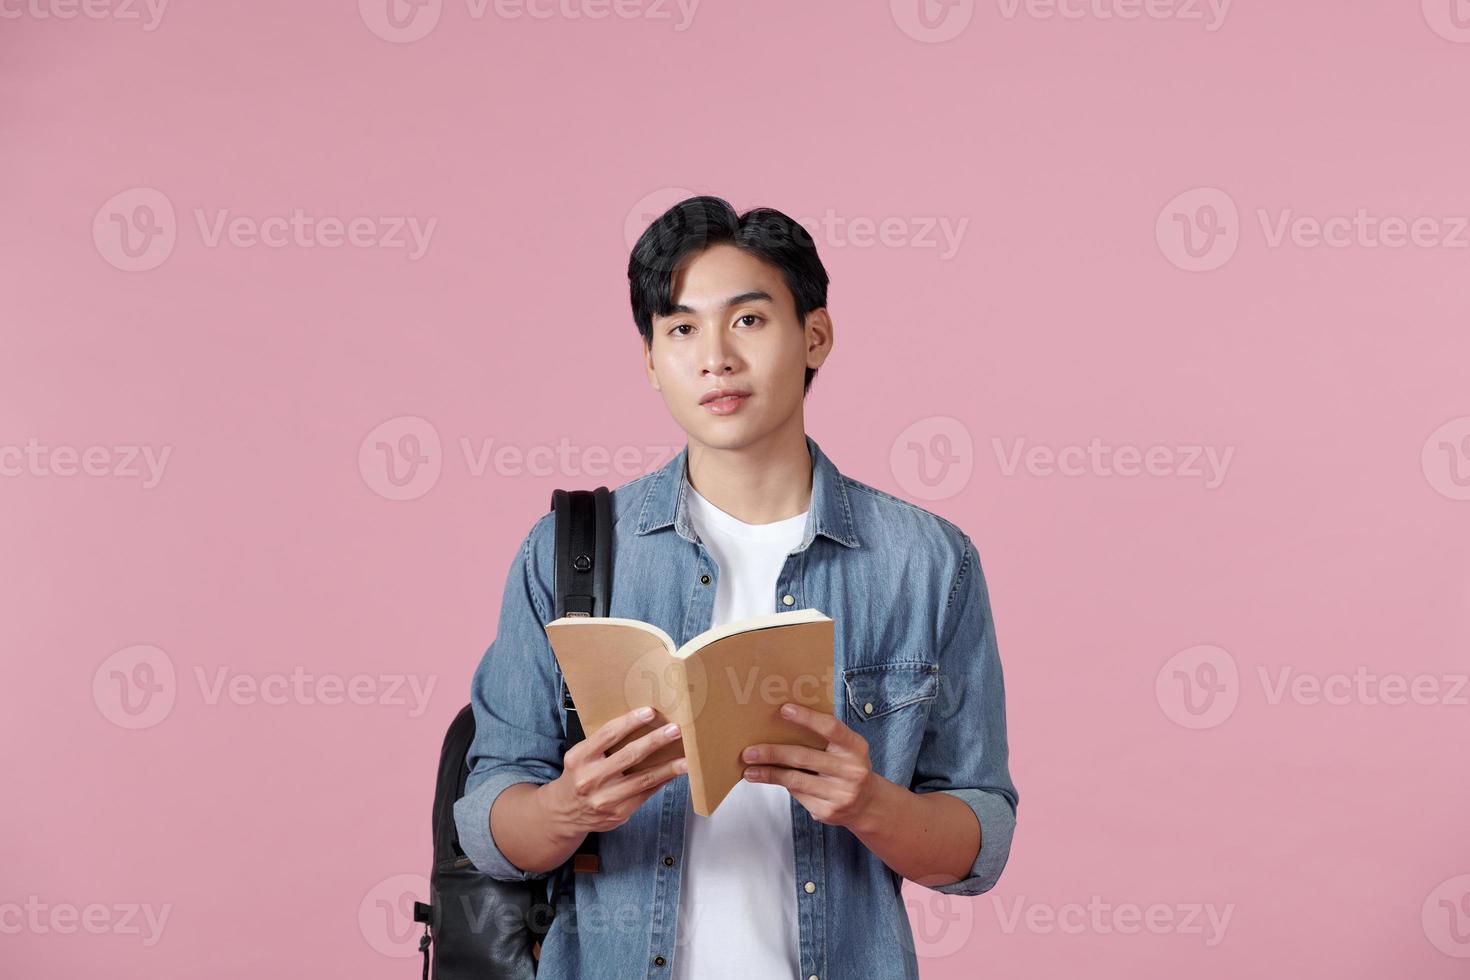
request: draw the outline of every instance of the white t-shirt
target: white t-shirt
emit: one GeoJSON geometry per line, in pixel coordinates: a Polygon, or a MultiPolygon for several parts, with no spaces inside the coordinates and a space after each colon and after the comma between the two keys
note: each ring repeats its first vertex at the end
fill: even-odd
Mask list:
{"type": "MultiPolygon", "coordinates": [[[[673,974],[674,980],[797,980],[800,971],[797,907],[790,793],[784,786],[740,780],[709,818],[686,809],[684,864],[673,974]]],[[[690,487],[688,501],[690,521],[719,569],[712,627],[740,618],[773,613],[776,583],[787,556],[802,540],[807,512],[769,524],[749,525],[718,509],[690,487]]]]}

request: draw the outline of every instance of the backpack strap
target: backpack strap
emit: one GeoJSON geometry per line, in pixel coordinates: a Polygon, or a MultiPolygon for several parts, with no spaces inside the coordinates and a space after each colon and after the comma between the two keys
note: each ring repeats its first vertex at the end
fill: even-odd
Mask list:
{"type": "MultiPolygon", "coordinates": [[[[556,616],[607,616],[610,605],[612,549],[610,492],[605,485],[592,490],[553,490],[551,508],[555,512],[556,616]]],[[[589,832],[571,860],[574,872],[600,872],[599,840],[597,832],[589,832]]],[[[567,711],[567,748],[585,739],[580,716],[563,680],[563,704],[567,711]]]]}
{"type": "Polygon", "coordinates": [[[592,490],[553,490],[552,508],[556,513],[556,618],[574,615],[607,616],[611,587],[611,530],[610,495],[606,486],[592,490]]]}
{"type": "Polygon", "coordinates": [[[422,980],[430,980],[431,973],[433,940],[432,927],[434,907],[430,904],[415,901],[413,918],[416,923],[421,923],[425,925],[425,930],[420,939],[419,946],[423,962],[422,980]]]}

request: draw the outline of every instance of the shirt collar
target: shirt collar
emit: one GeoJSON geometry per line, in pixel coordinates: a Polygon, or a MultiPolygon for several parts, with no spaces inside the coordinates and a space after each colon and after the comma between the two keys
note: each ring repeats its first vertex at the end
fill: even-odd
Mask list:
{"type": "MultiPolygon", "coordinates": [[[[812,494],[802,542],[797,550],[805,550],[818,533],[848,547],[861,547],[856,534],[843,477],[809,434],[805,438],[812,462],[812,494]]],[[[672,460],[653,473],[642,503],[636,534],[643,535],[672,525],[681,536],[693,543],[696,536],[689,519],[686,492],[691,489],[687,473],[688,442],[672,460]]]]}

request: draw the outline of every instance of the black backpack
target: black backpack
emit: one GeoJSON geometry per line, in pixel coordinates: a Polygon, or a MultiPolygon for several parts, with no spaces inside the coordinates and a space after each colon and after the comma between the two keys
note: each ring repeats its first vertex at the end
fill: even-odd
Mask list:
{"type": "MultiPolygon", "coordinates": [[[[528,980],[536,974],[541,944],[551,925],[564,878],[573,872],[595,873],[600,870],[598,835],[590,832],[574,856],[544,879],[501,881],[479,871],[461,849],[453,816],[454,803],[463,796],[469,771],[467,755],[476,730],[472,707],[467,704],[450,724],[442,745],[432,813],[433,851],[429,904],[415,902],[413,919],[426,925],[420,944],[424,980],[528,980]]],[[[553,491],[551,508],[555,513],[555,616],[607,616],[611,596],[612,526],[609,489],[603,485],[595,490],[553,491]]],[[[561,695],[568,714],[566,750],[585,738],[580,719],[563,680],[561,695]]]]}

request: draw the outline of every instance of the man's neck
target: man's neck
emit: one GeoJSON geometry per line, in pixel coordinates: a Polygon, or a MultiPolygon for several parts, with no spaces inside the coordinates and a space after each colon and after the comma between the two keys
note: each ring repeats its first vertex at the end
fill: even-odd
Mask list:
{"type": "Polygon", "coordinates": [[[802,427],[797,426],[739,450],[727,450],[690,443],[687,462],[689,481],[697,492],[721,511],[749,524],[767,524],[796,516],[809,509],[812,492],[813,463],[802,427]]]}

